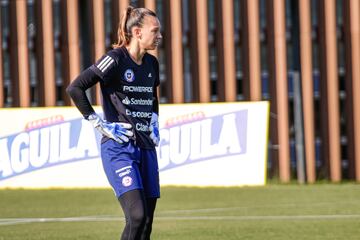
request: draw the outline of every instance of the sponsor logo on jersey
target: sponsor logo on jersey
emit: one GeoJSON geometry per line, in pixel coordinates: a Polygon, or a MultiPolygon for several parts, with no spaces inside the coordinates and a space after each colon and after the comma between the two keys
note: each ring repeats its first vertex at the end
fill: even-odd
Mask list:
{"type": "Polygon", "coordinates": [[[97,65],[96,63],[96,66],[100,71],[104,73],[114,62],[114,59],[109,56],[104,57],[97,65]]]}
{"type": "Polygon", "coordinates": [[[128,105],[139,105],[152,106],[153,100],[151,99],[143,99],[139,98],[141,99],[132,98],[130,99],[126,96],[122,101],[123,104],[128,105]]]}
{"type": "Polygon", "coordinates": [[[148,75],[149,78],[152,78],[152,74],[151,71],[148,75]]]}
{"type": "Polygon", "coordinates": [[[132,166],[127,166],[122,168],[121,168],[115,171],[116,175],[117,173],[119,177],[124,177],[122,176],[129,175],[131,172],[132,166]]]}
{"type": "Polygon", "coordinates": [[[153,88],[152,87],[140,86],[123,86],[123,91],[126,92],[140,92],[138,93],[144,92],[151,93],[153,92],[153,88]]]}
{"type": "Polygon", "coordinates": [[[123,104],[128,105],[130,104],[130,101],[128,97],[126,96],[122,101],[123,104]]]}
{"type": "Polygon", "coordinates": [[[131,111],[128,109],[126,109],[126,115],[133,116],[131,117],[138,118],[151,118],[152,116],[152,112],[143,112],[135,111],[131,111]]]}
{"type": "Polygon", "coordinates": [[[135,127],[137,131],[148,132],[149,130],[149,126],[145,124],[140,123],[136,123],[135,127]]]}
{"type": "Polygon", "coordinates": [[[133,82],[135,80],[135,76],[134,73],[132,69],[127,69],[124,74],[124,77],[127,82],[133,82]]]}

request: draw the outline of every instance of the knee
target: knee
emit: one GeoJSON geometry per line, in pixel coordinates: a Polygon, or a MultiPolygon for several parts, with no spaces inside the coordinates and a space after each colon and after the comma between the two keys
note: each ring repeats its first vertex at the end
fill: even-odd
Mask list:
{"type": "Polygon", "coordinates": [[[137,209],[137,210],[131,212],[130,215],[130,221],[132,226],[135,227],[139,227],[144,225],[146,221],[146,216],[145,212],[141,209],[137,209]]]}

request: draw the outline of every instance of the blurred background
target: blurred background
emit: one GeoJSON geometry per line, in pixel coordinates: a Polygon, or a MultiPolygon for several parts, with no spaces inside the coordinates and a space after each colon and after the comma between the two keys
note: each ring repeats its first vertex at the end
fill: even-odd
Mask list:
{"type": "MultiPolygon", "coordinates": [[[[357,92],[360,88],[360,1],[356,0],[130,0],[1,0],[0,60],[0,108],[56,106],[72,106],[70,100],[65,93],[66,86],[83,70],[91,65],[107,51],[116,40],[116,32],[121,14],[128,4],[137,7],[146,7],[155,11],[161,23],[163,40],[157,51],[151,52],[159,59],[161,84],[160,91],[161,103],[193,103],[255,101],[270,101],[270,126],[268,150],[268,178],[287,182],[294,180],[311,183],[323,179],[335,182],[350,180],[360,181],[360,96],[357,92]]],[[[95,88],[88,93],[93,104],[100,104],[99,89],[95,88]]]]}

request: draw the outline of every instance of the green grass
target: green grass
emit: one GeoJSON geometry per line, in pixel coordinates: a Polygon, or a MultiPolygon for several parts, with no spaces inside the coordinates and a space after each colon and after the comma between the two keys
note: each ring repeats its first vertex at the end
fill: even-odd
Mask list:
{"type": "MultiPolygon", "coordinates": [[[[262,240],[267,239],[285,240],[314,239],[360,239],[360,185],[352,184],[318,184],[309,186],[289,185],[270,185],[265,187],[245,188],[200,188],[168,187],[162,188],[162,196],[158,203],[153,229],[152,239],[159,240],[214,240],[223,239],[227,240],[238,239],[262,240]]],[[[25,190],[0,190],[0,240],[56,240],[60,239],[77,240],[105,240],[118,239],[124,225],[121,209],[110,189],[81,189],[25,190]],[[10,220],[29,220],[34,219],[26,223],[15,223],[10,220]],[[69,221],[68,217],[75,217],[80,218],[69,221]],[[39,222],[41,217],[44,222],[39,222]],[[94,218],[84,218],[90,216],[94,218]]]]}

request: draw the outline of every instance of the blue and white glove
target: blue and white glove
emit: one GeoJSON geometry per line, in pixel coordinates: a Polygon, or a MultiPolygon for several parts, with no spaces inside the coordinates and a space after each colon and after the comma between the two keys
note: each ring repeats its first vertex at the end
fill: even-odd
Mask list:
{"type": "Polygon", "coordinates": [[[129,137],[131,137],[134,135],[132,129],[131,131],[132,125],[128,123],[114,122],[112,123],[104,121],[103,119],[95,113],[94,113],[90,115],[89,115],[87,119],[101,134],[110,138],[121,144],[122,144],[129,141],[129,137]]]}
{"type": "Polygon", "coordinates": [[[159,129],[158,116],[157,114],[153,112],[152,114],[152,118],[151,119],[149,128],[150,132],[150,137],[155,145],[156,146],[160,145],[159,144],[160,138],[159,129]]]}

